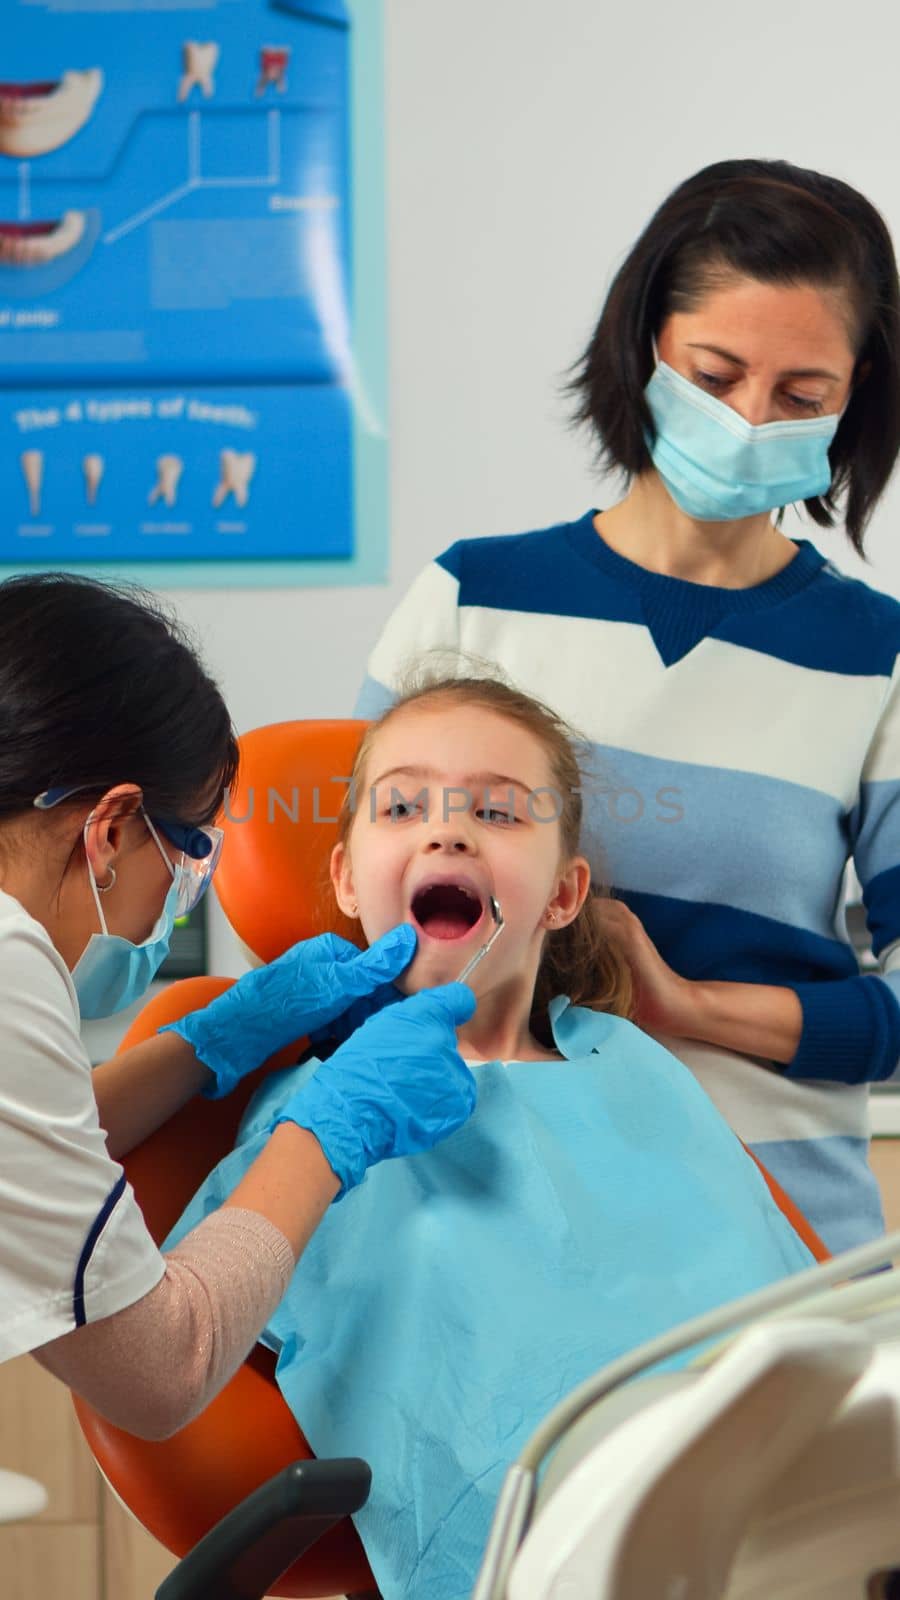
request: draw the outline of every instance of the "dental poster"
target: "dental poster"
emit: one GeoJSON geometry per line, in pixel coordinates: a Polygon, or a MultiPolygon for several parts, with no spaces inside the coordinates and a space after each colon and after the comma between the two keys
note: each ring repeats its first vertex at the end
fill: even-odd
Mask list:
{"type": "Polygon", "coordinates": [[[351,564],[357,553],[354,456],[362,426],[378,433],[354,352],[351,72],[353,5],[337,0],[6,0],[0,112],[0,469],[0,562],[23,565],[284,560],[351,564]]]}

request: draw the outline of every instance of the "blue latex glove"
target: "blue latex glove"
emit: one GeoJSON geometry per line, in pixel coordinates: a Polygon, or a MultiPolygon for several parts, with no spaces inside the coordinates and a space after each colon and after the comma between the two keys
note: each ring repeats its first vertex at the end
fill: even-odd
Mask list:
{"type": "Polygon", "coordinates": [[[334,1047],[345,1042],[368,1018],[390,1005],[401,1002],[404,996],[394,983],[386,983],[356,1001],[338,1017],[321,1028],[311,1031],[309,1035],[310,1044],[314,1047],[324,1044],[334,1047]]]}
{"type": "Polygon", "coordinates": [[[362,1180],[369,1166],[387,1158],[424,1152],[464,1125],[476,1103],[475,1079],[458,1052],[455,1029],[472,1015],[477,1001],[467,984],[453,983],[421,991],[369,1018],[333,1055],[319,1064],[315,1072],[282,1108],[275,1122],[291,1121],[313,1132],[342,1187],[337,1199],[362,1180]]]}
{"type": "Polygon", "coordinates": [[[216,1082],[202,1092],[214,1100],[230,1092],[239,1081],[282,1047],[325,1026],[361,1000],[379,992],[383,1003],[399,997],[391,982],[406,968],[416,951],[416,933],[411,924],[401,923],[364,951],[332,933],[300,942],[270,964],[246,973],[228,990],[205,1007],[158,1030],[175,1032],[192,1045],[198,1058],[210,1069],[216,1082]]]}

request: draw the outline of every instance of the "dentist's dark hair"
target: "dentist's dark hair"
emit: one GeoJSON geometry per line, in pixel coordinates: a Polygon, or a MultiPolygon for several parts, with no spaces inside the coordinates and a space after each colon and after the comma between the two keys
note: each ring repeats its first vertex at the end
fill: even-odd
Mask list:
{"type": "Polygon", "coordinates": [[[237,770],[239,748],[224,699],[182,628],[154,597],[136,587],[116,586],[62,572],[12,578],[0,584],[0,824],[30,811],[37,795],[52,787],[87,786],[71,803],[83,804],[119,783],[131,782],[142,787],[146,812],[195,824],[212,821],[237,770]]]}
{"type": "Polygon", "coordinates": [[[620,471],[627,481],[653,466],[645,435],[656,436],[644,391],[654,368],[651,338],[672,313],[695,312],[710,292],[730,287],[737,275],[766,284],[812,287],[837,294],[855,359],[853,390],[828,453],[833,475],[828,493],[804,501],[808,514],[818,526],[833,527],[838,496],[847,493],[843,521],[852,545],[863,554],[863,534],[900,453],[900,287],[892,239],[882,216],[864,196],[844,181],[780,160],[739,159],[712,163],[679,185],[657,209],[612,280],[599,321],[567,387],[576,399],[574,421],[589,425],[597,440],[600,467],[620,471]]]}

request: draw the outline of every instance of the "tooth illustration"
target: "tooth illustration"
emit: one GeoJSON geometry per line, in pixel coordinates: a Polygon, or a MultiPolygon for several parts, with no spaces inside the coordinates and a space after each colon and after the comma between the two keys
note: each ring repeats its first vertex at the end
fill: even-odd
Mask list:
{"type": "Polygon", "coordinates": [[[148,498],[148,504],[153,505],[161,498],[168,507],[173,507],[176,502],[179,483],[184,464],[183,459],[174,454],[166,454],[157,458],[157,481],[148,498]]]}
{"type": "Polygon", "coordinates": [[[39,266],[69,252],[80,242],[85,232],[86,216],[83,211],[66,211],[58,222],[0,222],[0,264],[27,267],[39,266]]]}
{"type": "Polygon", "coordinates": [[[287,47],[262,46],[260,53],[260,74],[256,88],[257,96],[262,95],[269,86],[273,85],[283,94],[287,88],[286,74],[291,50],[287,47]]]}
{"type": "Polygon", "coordinates": [[[41,507],[41,493],[43,477],[44,453],[38,450],[29,450],[22,452],[20,458],[21,466],[28,490],[31,516],[36,518],[40,515],[41,507]]]}
{"type": "Polygon", "coordinates": [[[238,452],[227,448],[220,451],[220,480],[214,492],[212,503],[214,508],[220,507],[228,496],[232,493],[238,506],[242,508],[247,505],[249,497],[249,485],[255,471],[258,457],[251,452],[238,452]]]}
{"type": "Polygon", "coordinates": [[[97,492],[104,473],[105,465],[104,458],[98,454],[88,454],[83,457],[82,466],[84,475],[87,503],[92,506],[96,503],[97,492]]]}
{"type": "Polygon", "coordinates": [[[72,138],[88,120],[103,86],[103,74],[98,68],[84,71],[66,71],[60,80],[25,83],[0,83],[0,153],[22,159],[42,155],[58,148],[72,138]]]}
{"type": "Polygon", "coordinates": [[[214,93],[214,72],[218,62],[220,51],[219,45],[214,42],[201,43],[194,41],[186,41],[182,48],[183,73],[179,83],[177,101],[182,102],[188,97],[195,86],[200,88],[204,96],[208,98],[214,93]]]}

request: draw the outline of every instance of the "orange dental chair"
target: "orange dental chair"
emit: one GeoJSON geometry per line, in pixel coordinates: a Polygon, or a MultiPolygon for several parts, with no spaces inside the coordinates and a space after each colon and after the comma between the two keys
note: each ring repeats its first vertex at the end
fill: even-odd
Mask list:
{"type": "MultiPolygon", "coordinates": [[[[161,1587],[158,1600],[259,1600],[263,1593],[305,1600],[326,1596],[377,1597],[374,1580],[349,1514],[364,1503],[369,1489],[366,1463],[317,1463],[275,1383],[275,1356],[259,1345],[204,1413],[173,1437],[160,1443],[140,1440],[111,1425],[80,1398],[74,1404],[88,1444],[113,1491],[156,1539],[180,1558],[195,1552],[161,1587]],[[191,1577],[191,1561],[203,1572],[203,1551],[223,1536],[218,1525],[224,1520],[232,1554],[225,1578],[191,1577]],[[316,1539],[297,1560],[292,1554],[304,1544],[293,1529],[279,1543],[278,1518],[295,1514],[295,1504],[313,1506],[305,1541],[316,1539]],[[261,1490],[276,1474],[285,1494],[270,1493],[270,1516],[252,1521],[261,1490]],[[262,1566],[235,1552],[244,1537],[260,1542],[262,1566]],[[240,1521],[248,1496],[255,1496],[244,1523],[240,1521]]],[[[365,722],[348,720],[280,723],[256,730],[241,738],[241,779],[223,822],[226,838],[215,886],[228,920],[242,942],[262,961],[274,959],[294,943],[330,929],[359,943],[359,928],[336,912],[328,884],[327,864],[336,836],[336,818],[365,722]]],[[[264,1073],[298,1060],[303,1040],[277,1054],[222,1101],[196,1098],[122,1162],[155,1240],[162,1242],[209,1171],[231,1148],[244,1109],[264,1073]]],[[[178,981],[149,1002],[122,1041],[123,1050],[154,1034],[160,1026],[202,1006],[230,985],[230,979],[206,977],[178,981]]],[[[829,1254],[780,1187],[762,1170],[774,1198],[818,1261],[829,1254]]]]}

